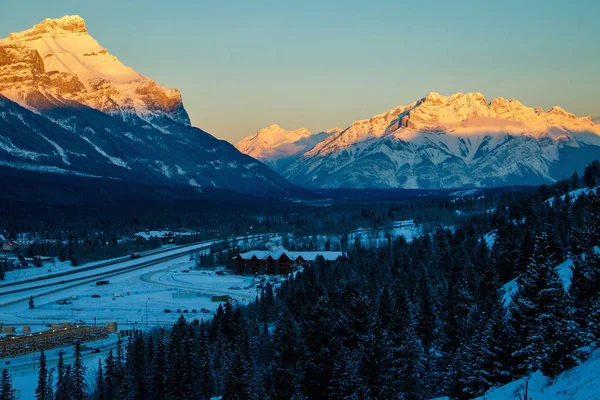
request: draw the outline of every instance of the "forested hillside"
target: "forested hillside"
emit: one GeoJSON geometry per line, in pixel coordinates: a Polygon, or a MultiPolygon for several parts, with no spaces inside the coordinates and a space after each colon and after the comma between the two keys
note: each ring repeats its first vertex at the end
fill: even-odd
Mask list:
{"type": "MultiPolygon", "coordinates": [[[[93,399],[208,399],[217,395],[224,399],[425,399],[443,396],[459,399],[473,399],[492,388],[538,371],[551,378],[583,361],[600,343],[600,270],[598,248],[600,241],[600,194],[594,189],[578,190],[576,199],[567,193],[584,186],[577,176],[533,191],[505,193],[495,211],[475,214],[459,225],[412,240],[392,239],[380,248],[365,249],[355,244],[344,258],[327,265],[323,260],[288,279],[277,290],[268,285],[257,300],[246,307],[228,305],[219,309],[211,322],[187,322],[182,316],[172,330],[155,331],[148,335],[136,334],[117,355],[110,353],[91,386],[93,399]],[[555,267],[570,258],[574,265],[567,291],[555,267]],[[517,289],[508,307],[504,303],[503,285],[517,277],[517,289]]],[[[590,187],[597,184],[598,175],[591,166],[583,179],[590,187]]],[[[56,384],[72,386],[67,377],[56,384]]]]}

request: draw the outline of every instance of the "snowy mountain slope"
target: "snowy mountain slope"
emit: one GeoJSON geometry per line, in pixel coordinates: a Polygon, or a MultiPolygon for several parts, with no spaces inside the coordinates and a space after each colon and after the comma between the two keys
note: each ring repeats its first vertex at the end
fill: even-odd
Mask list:
{"type": "Polygon", "coordinates": [[[297,188],[269,168],[235,149],[232,145],[190,125],[178,91],[165,88],[125,66],[98,45],[85,29],[85,24],[80,17],[64,17],[57,20],[46,20],[27,31],[12,34],[0,43],[0,166],[32,171],[111,178],[160,185],[185,185],[197,188],[228,189],[243,193],[263,195],[287,195],[300,192],[297,188]]]}
{"type": "Polygon", "coordinates": [[[547,183],[571,175],[575,169],[582,169],[585,164],[600,155],[600,126],[594,124],[590,117],[578,118],[559,107],[554,107],[547,111],[526,107],[517,101],[498,98],[488,103],[481,93],[445,95],[431,93],[418,101],[407,106],[400,106],[366,120],[359,120],[343,131],[327,138],[305,153],[283,172],[284,176],[296,183],[310,187],[339,188],[343,187],[364,188],[449,188],[471,186],[497,186],[511,184],[532,184],[547,183]]]}
{"type": "Polygon", "coordinates": [[[316,145],[322,141],[335,134],[341,132],[341,128],[335,128],[313,134],[304,128],[300,128],[296,130],[286,130],[276,125],[272,125],[264,128],[255,133],[240,140],[235,146],[241,152],[260,160],[276,171],[281,173],[302,154],[310,150],[316,145]]]}
{"type": "MultiPolygon", "coordinates": [[[[560,374],[555,380],[551,380],[538,371],[533,374],[529,377],[528,390],[529,395],[532,399],[557,400],[596,400],[600,399],[600,391],[597,384],[600,380],[600,350],[595,350],[582,364],[560,374]]],[[[526,378],[522,378],[501,387],[494,389],[477,399],[484,400],[498,400],[517,399],[519,394],[523,397],[526,378]]]]}

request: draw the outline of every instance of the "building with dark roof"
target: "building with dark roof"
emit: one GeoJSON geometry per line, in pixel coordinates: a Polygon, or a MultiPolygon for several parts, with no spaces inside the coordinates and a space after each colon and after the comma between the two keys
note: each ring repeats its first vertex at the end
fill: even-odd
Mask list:
{"type": "Polygon", "coordinates": [[[233,259],[234,270],[236,274],[256,274],[260,273],[284,275],[292,272],[300,267],[314,263],[318,257],[322,257],[326,261],[334,261],[343,256],[344,252],[330,251],[289,251],[282,249],[283,250],[271,251],[255,250],[240,254],[233,259]]]}

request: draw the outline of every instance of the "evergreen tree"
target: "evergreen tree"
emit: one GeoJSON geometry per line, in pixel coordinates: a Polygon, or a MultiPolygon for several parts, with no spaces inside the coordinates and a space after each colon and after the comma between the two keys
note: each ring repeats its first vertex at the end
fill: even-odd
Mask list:
{"type": "Polygon", "coordinates": [[[55,398],[54,396],[53,383],[54,378],[52,370],[48,370],[47,375],[47,385],[46,398],[52,400],[56,399],[55,398]]]}
{"type": "Polygon", "coordinates": [[[67,380],[65,376],[65,366],[63,356],[63,352],[59,352],[59,359],[57,365],[57,379],[55,391],[55,400],[68,400],[68,389],[67,391],[68,384],[67,380]]]}
{"type": "Polygon", "coordinates": [[[596,158],[592,163],[585,167],[584,171],[583,180],[584,184],[589,187],[595,187],[600,185],[600,163],[596,158]]]}
{"type": "Polygon", "coordinates": [[[533,257],[527,269],[520,279],[518,289],[513,299],[510,312],[511,324],[516,336],[518,350],[514,354],[517,363],[515,367],[518,374],[523,374],[543,367],[543,372],[552,375],[568,366],[575,366],[576,358],[574,352],[577,345],[575,327],[565,297],[563,285],[556,271],[547,235],[543,234],[537,238],[533,257]]]}
{"type": "Polygon", "coordinates": [[[200,400],[207,400],[211,398],[215,390],[215,385],[212,371],[213,365],[211,359],[208,334],[205,322],[202,321],[199,327],[197,337],[197,348],[195,368],[197,373],[195,378],[196,388],[195,392],[200,400]]]}
{"type": "Polygon", "coordinates": [[[593,248],[589,248],[579,257],[575,257],[573,261],[574,265],[572,269],[572,277],[569,291],[571,302],[573,309],[573,318],[578,325],[579,335],[582,340],[585,344],[589,344],[595,340],[595,335],[590,331],[588,322],[596,301],[598,292],[600,294],[600,258],[593,248]]]}
{"type": "Polygon", "coordinates": [[[105,394],[106,400],[112,400],[117,398],[118,390],[120,383],[119,374],[115,357],[114,357],[112,349],[110,349],[106,358],[104,362],[104,366],[105,394]]]}
{"type": "Polygon", "coordinates": [[[38,381],[37,386],[35,392],[35,396],[36,400],[52,400],[47,397],[48,395],[48,372],[46,364],[46,357],[43,348],[40,352],[39,366],[38,377],[38,381]]]}
{"type": "Polygon", "coordinates": [[[167,378],[166,380],[168,396],[172,398],[189,398],[191,394],[191,355],[189,349],[190,340],[188,327],[185,319],[182,314],[173,327],[171,332],[167,360],[167,378]]]}
{"type": "Polygon", "coordinates": [[[242,315],[238,307],[235,311],[227,311],[226,314],[230,314],[230,322],[227,329],[231,338],[230,343],[230,348],[226,356],[228,360],[224,378],[222,400],[239,400],[251,398],[253,390],[252,386],[254,379],[252,366],[253,366],[248,338],[248,331],[242,315]]]}
{"type": "Polygon", "coordinates": [[[300,397],[300,382],[303,380],[300,365],[300,361],[303,353],[302,347],[302,337],[300,332],[300,328],[287,308],[285,308],[280,312],[280,317],[275,328],[273,340],[273,356],[272,371],[273,391],[271,397],[274,399],[293,399],[300,397]]]}
{"type": "Polygon", "coordinates": [[[99,359],[98,365],[98,369],[96,375],[96,380],[95,385],[94,396],[95,400],[107,400],[106,395],[106,390],[103,370],[101,361],[99,359]]]}
{"type": "Polygon", "coordinates": [[[75,358],[74,363],[72,369],[72,380],[73,386],[72,391],[73,395],[72,400],[87,400],[86,385],[85,380],[86,368],[81,358],[81,345],[80,341],[76,341],[75,346],[75,358]]]}
{"type": "Polygon", "coordinates": [[[12,387],[12,382],[11,377],[7,369],[3,369],[0,385],[0,400],[14,400],[14,393],[12,387]]]}
{"type": "Polygon", "coordinates": [[[71,400],[75,400],[74,379],[72,365],[70,364],[66,364],[64,372],[64,399],[71,400]]]}
{"type": "Polygon", "coordinates": [[[151,390],[149,396],[151,400],[166,400],[166,379],[167,369],[165,345],[165,333],[164,329],[161,329],[159,336],[156,342],[156,347],[154,351],[154,356],[152,370],[153,372],[150,379],[150,384],[151,390]]]}

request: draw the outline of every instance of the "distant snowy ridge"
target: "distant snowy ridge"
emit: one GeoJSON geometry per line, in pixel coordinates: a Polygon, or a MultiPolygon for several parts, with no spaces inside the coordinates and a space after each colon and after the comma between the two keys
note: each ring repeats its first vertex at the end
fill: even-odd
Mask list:
{"type": "MultiPolygon", "coordinates": [[[[304,153],[292,164],[280,170],[285,177],[300,185],[317,188],[453,188],[550,183],[568,176],[600,155],[600,127],[589,117],[579,118],[557,106],[546,110],[528,107],[513,99],[496,98],[488,102],[481,93],[458,93],[448,96],[430,93],[421,99],[406,106],[402,105],[368,119],[355,121],[347,128],[329,136],[304,153]]],[[[270,161],[270,155],[260,150],[260,143],[250,140],[252,136],[237,144],[247,155],[257,151],[270,161]]]]}
{"type": "Polygon", "coordinates": [[[263,162],[278,172],[282,172],[294,161],[302,154],[310,150],[319,143],[334,134],[341,132],[341,128],[335,128],[312,134],[304,128],[300,128],[295,130],[286,130],[275,124],[259,130],[255,133],[240,140],[235,146],[238,150],[263,162]]]}

